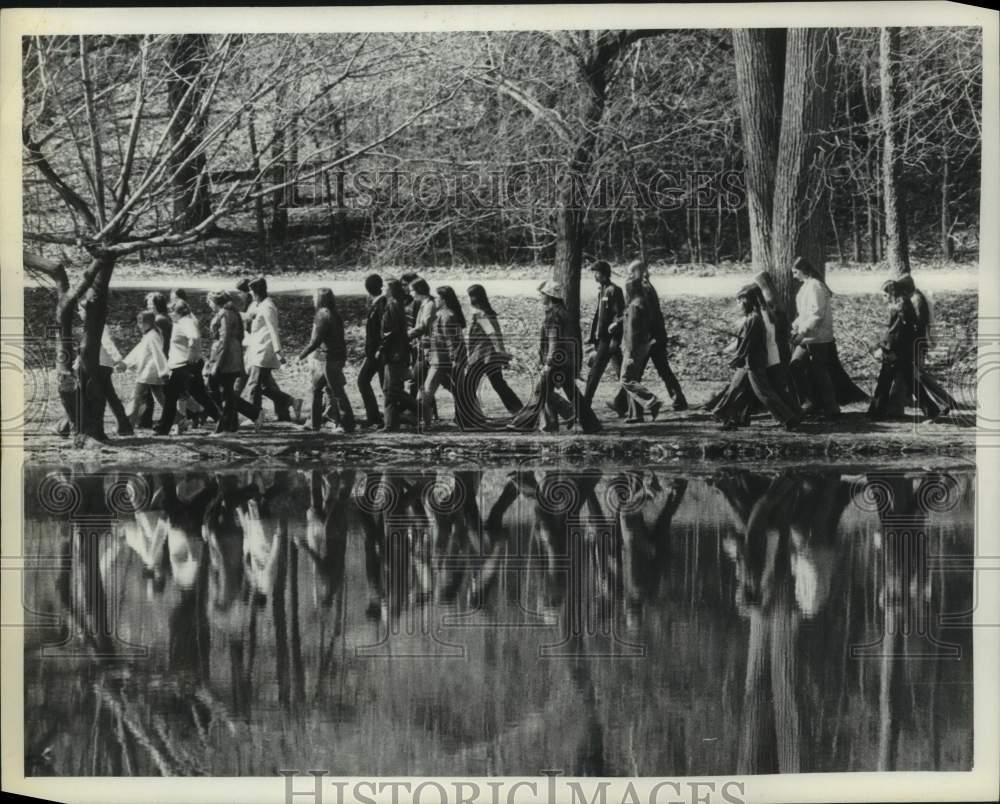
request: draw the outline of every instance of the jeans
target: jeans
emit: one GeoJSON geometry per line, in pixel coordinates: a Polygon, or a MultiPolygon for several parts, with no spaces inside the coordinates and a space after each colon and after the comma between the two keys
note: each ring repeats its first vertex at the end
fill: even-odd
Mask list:
{"type": "Polygon", "coordinates": [[[593,361],[587,380],[585,390],[585,397],[588,403],[592,403],[601,379],[609,362],[613,363],[616,378],[621,376],[622,366],[622,354],[619,345],[601,339],[596,346],[593,361]]]}
{"type": "Polygon", "coordinates": [[[641,384],[641,371],[639,362],[630,362],[625,365],[621,388],[626,394],[628,398],[628,413],[630,418],[642,420],[645,412],[653,412],[660,407],[662,403],[658,397],[641,384]]]}
{"type": "Polygon", "coordinates": [[[413,398],[406,393],[405,384],[409,370],[409,362],[386,362],[384,369],[384,380],[383,385],[385,401],[385,430],[390,431],[398,431],[400,414],[404,410],[417,411],[417,405],[413,398]]]}
{"type": "Polygon", "coordinates": [[[215,432],[237,432],[239,426],[238,417],[240,413],[252,420],[254,411],[250,404],[241,398],[236,386],[243,374],[239,372],[212,375],[209,379],[209,386],[212,393],[220,402],[221,412],[215,432]]]}
{"type": "Polygon", "coordinates": [[[353,430],[355,425],[354,416],[350,401],[346,393],[346,383],[343,373],[344,361],[320,361],[314,360],[312,364],[312,387],[311,426],[315,431],[321,428],[323,416],[323,393],[325,389],[329,395],[331,416],[335,422],[346,430],[353,430]]]}
{"type": "MultiPolygon", "coordinates": [[[[650,349],[645,359],[638,364],[638,378],[641,378],[647,364],[651,361],[663,382],[668,394],[673,401],[675,408],[686,407],[687,403],[679,382],[671,369],[665,345],[656,342],[650,349]]],[[[612,405],[621,416],[626,412],[627,398],[626,392],[623,387],[614,398],[612,405]]]]}
{"type": "Polygon", "coordinates": [[[165,403],[164,388],[162,384],[156,385],[141,383],[136,383],[131,401],[128,410],[129,417],[133,424],[137,426],[142,416],[148,408],[151,418],[153,399],[162,409],[165,403]]]}

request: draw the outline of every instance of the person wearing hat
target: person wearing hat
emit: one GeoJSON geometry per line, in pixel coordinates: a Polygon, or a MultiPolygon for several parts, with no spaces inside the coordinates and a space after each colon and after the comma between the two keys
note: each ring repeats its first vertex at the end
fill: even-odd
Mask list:
{"type": "Polygon", "coordinates": [[[256,412],[256,419],[260,422],[263,411],[263,396],[272,400],[278,421],[300,421],[303,399],[295,398],[281,390],[273,375],[285,362],[283,355],[278,323],[278,310],[273,300],[268,294],[267,283],[265,277],[258,277],[248,284],[254,299],[246,355],[248,375],[246,386],[251,405],[256,412]]]}
{"type": "Polygon", "coordinates": [[[406,393],[405,382],[410,368],[410,348],[405,307],[406,296],[401,281],[392,278],[386,285],[386,301],[382,315],[380,340],[374,359],[384,366],[384,391],[385,417],[384,432],[399,432],[401,413],[405,410],[417,414],[417,403],[406,393]]]}
{"type": "Polygon", "coordinates": [[[802,415],[791,408],[774,389],[767,376],[768,361],[768,341],[763,319],[766,305],[760,288],[752,283],[742,287],[736,296],[745,317],[737,341],[736,349],[729,366],[735,371],[728,388],[719,404],[713,411],[713,416],[722,422],[724,429],[733,429],[748,420],[750,407],[755,399],[760,401],[773,417],[789,429],[794,429],[802,415]]]}
{"type": "MultiPolygon", "coordinates": [[[[641,260],[634,260],[628,267],[629,277],[641,279],[645,302],[645,306],[650,318],[650,331],[652,338],[652,344],[646,359],[638,369],[640,378],[648,362],[652,362],[663,382],[668,394],[673,401],[673,409],[678,412],[688,409],[688,404],[679,382],[673,372],[668,360],[666,327],[658,294],[650,280],[648,266],[641,260]]],[[[608,406],[620,416],[625,416],[627,407],[627,396],[625,390],[621,388],[613,401],[608,406]]]]}
{"type": "Polygon", "coordinates": [[[620,377],[622,368],[622,322],[625,309],[625,301],[621,288],[612,282],[610,265],[605,261],[599,260],[590,267],[598,286],[598,299],[592,322],[588,344],[594,349],[592,361],[585,388],[585,398],[588,403],[592,403],[601,379],[609,362],[614,363],[615,377],[620,377]]]}
{"type": "Polygon", "coordinates": [[[563,290],[558,283],[550,280],[543,283],[539,288],[545,311],[540,337],[539,359],[541,371],[532,402],[525,406],[514,418],[508,428],[520,430],[532,430],[541,422],[545,432],[558,432],[560,404],[557,390],[564,393],[575,413],[575,418],[585,433],[597,432],[601,426],[585,396],[578,392],[574,382],[579,370],[579,342],[565,305],[563,290]]]}

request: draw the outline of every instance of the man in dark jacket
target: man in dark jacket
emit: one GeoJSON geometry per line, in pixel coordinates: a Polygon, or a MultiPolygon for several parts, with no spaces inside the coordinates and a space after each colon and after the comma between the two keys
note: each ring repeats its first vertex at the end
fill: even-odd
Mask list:
{"type": "Polygon", "coordinates": [[[316,291],[314,296],[315,314],[311,340],[299,355],[299,360],[305,360],[309,355],[313,354],[312,379],[312,401],[310,425],[313,430],[320,430],[323,417],[323,390],[327,391],[330,401],[329,411],[337,429],[346,432],[352,432],[355,426],[353,410],[345,389],[346,382],[342,371],[346,362],[346,344],[343,320],[337,311],[333,292],[327,287],[316,291]]]}
{"type": "Polygon", "coordinates": [[[365,288],[370,298],[365,325],[365,357],[358,374],[357,384],[366,412],[367,426],[382,426],[384,422],[372,386],[372,380],[377,376],[382,380],[382,365],[377,356],[381,340],[382,320],[387,300],[383,292],[383,280],[378,274],[371,274],[365,280],[365,288]]]}
{"type": "MultiPolygon", "coordinates": [[[[649,278],[648,267],[641,260],[634,260],[629,267],[629,273],[632,278],[642,279],[646,306],[651,317],[650,324],[652,343],[646,362],[652,362],[662,380],[667,391],[673,402],[674,411],[687,410],[688,404],[679,383],[670,366],[666,348],[667,337],[665,323],[658,295],[649,278]]],[[[625,390],[620,390],[613,402],[608,405],[620,416],[625,415],[627,402],[625,390]]],[[[645,364],[637,369],[641,377],[645,364]]]]}
{"type": "Polygon", "coordinates": [[[593,358],[585,389],[585,398],[588,403],[592,402],[603,374],[609,362],[613,362],[616,377],[620,377],[622,360],[621,348],[622,328],[622,318],[625,307],[624,298],[621,288],[612,282],[610,265],[604,261],[598,261],[591,267],[598,285],[598,299],[592,322],[590,336],[587,342],[594,347],[593,358]]]}
{"type": "Polygon", "coordinates": [[[384,432],[395,432],[399,430],[401,411],[406,410],[416,413],[416,402],[405,392],[405,383],[410,367],[410,349],[405,304],[405,294],[400,280],[390,280],[386,286],[386,301],[382,315],[380,338],[376,358],[384,367],[384,388],[385,409],[384,432]]]}

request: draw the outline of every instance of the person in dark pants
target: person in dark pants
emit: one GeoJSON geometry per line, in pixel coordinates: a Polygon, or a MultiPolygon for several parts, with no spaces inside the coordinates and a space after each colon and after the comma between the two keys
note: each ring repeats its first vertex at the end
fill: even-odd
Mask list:
{"type": "MultiPolygon", "coordinates": [[[[222,417],[218,407],[207,392],[199,368],[202,363],[201,350],[201,335],[197,322],[191,315],[187,303],[177,299],[170,308],[174,317],[167,365],[171,372],[165,387],[165,402],[161,417],[153,431],[158,435],[168,435],[178,411],[178,401],[189,393],[204,409],[208,414],[217,421],[222,417]]],[[[178,423],[178,429],[183,432],[186,425],[183,415],[178,423]]]]}
{"type": "Polygon", "coordinates": [[[788,429],[793,429],[799,422],[801,414],[789,406],[771,384],[767,374],[768,364],[768,347],[767,332],[763,319],[768,313],[760,288],[754,283],[742,287],[737,296],[745,316],[742,328],[738,338],[736,350],[729,367],[735,370],[728,389],[712,414],[723,423],[723,429],[733,429],[748,419],[748,411],[754,399],[758,399],[772,415],[788,429]]]}
{"type": "MultiPolygon", "coordinates": [[[[99,364],[93,372],[89,373],[84,370],[82,363],[82,355],[79,359],[78,370],[79,382],[87,402],[83,412],[83,426],[81,431],[100,441],[107,441],[107,436],[104,430],[104,417],[106,408],[110,407],[117,423],[118,436],[130,436],[134,434],[134,428],[123,403],[118,396],[112,380],[115,368],[123,368],[122,358],[105,323],[102,331],[99,350],[99,364]]],[[[79,308],[80,316],[86,321],[87,309],[93,301],[95,295],[89,290],[79,308]]]]}
{"type": "Polygon", "coordinates": [[[831,373],[836,358],[831,300],[832,292],[809,261],[799,256],[792,265],[792,275],[801,285],[796,295],[796,308],[798,315],[791,325],[791,339],[794,349],[791,359],[791,367],[797,395],[802,404],[802,411],[832,417],[839,415],[840,410],[836,400],[836,392],[831,373]]]}
{"type": "Polygon", "coordinates": [[[580,344],[566,308],[561,287],[553,281],[547,281],[539,288],[545,307],[545,316],[541,330],[539,356],[541,371],[532,400],[514,418],[507,428],[518,430],[533,430],[541,421],[544,432],[557,432],[560,406],[556,391],[564,393],[575,413],[575,418],[585,433],[597,432],[601,426],[590,405],[582,394],[578,393],[575,383],[580,363],[579,352],[580,344]]]}
{"type": "Polygon", "coordinates": [[[410,349],[405,308],[405,294],[400,280],[390,280],[386,286],[386,300],[381,322],[380,340],[374,359],[384,367],[384,393],[385,407],[384,432],[395,432],[399,430],[401,412],[405,410],[417,414],[417,403],[406,393],[405,382],[410,368],[410,349]]]}
{"type": "Polygon", "coordinates": [[[373,274],[366,277],[364,285],[370,299],[368,307],[365,327],[364,360],[358,374],[357,383],[365,409],[367,427],[380,427],[385,424],[372,387],[372,380],[377,376],[382,380],[382,366],[378,357],[379,347],[382,337],[382,320],[388,299],[383,293],[383,280],[379,275],[373,274]]]}
{"type": "MultiPolygon", "coordinates": [[[[673,409],[678,412],[686,410],[688,405],[680,384],[673,372],[668,360],[666,327],[658,295],[649,278],[648,267],[640,260],[635,260],[629,266],[629,275],[642,281],[646,307],[650,316],[650,330],[653,344],[645,362],[639,369],[640,379],[647,363],[652,362],[673,402],[673,409]]],[[[626,415],[627,399],[623,388],[608,406],[620,416],[626,415]]]]}
{"type": "Polygon", "coordinates": [[[221,406],[221,414],[214,433],[237,432],[239,412],[253,421],[254,408],[240,397],[236,387],[238,380],[245,375],[243,348],[244,326],[236,305],[226,293],[214,291],[208,294],[208,301],[214,314],[210,324],[210,332],[213,338],[208,359],[203,368],[205,380],[213,399],[221,406]]]}
{"type": "Polygon", "coordinates": [[[478,392],[478,382],[484,374],[509,413],[513,415],[521,410],[523,403],[504,378],[503,370],[510,362],[511,358],[505,347],[501,328],[496,314],[482,285],[472,284],[467,290],[472,311],[468,337],[468,355],[469,363],[468,376],[470,393],[475,396],[478,392]]]}
{"type": "Polygon", "coordinates": [[[284,364],[278,321],[277,306],[268,294],[266,278],[258,277],[248,284],[254,299],[252,320],[250,326],[249,341],[245,358],[248,374],[245,390],[250,398],[250,402],[257,414],[256,418],[260,424],[264,396],[272,401],[278,421],[300,421],[303,401],[283,392],[272,374],[284,364]]]}
{"type": "Polygon", "coordinates": [[[329,288],[321,288],[314,293],[315,314],[310,342],[298,355],[300,362],[313,354],[312,375],[312,401],[310,417],[310,425],[313,430],[320,430],[323,418],[323,391],[327,391],[330,401],[329,410],[337,432],[352,432],[355,427],[354,415],[345,387],[346,383],[343,372],[347,354],[343,320],[337,311],[334,294],[329,288]]]}
{"type": "Polygon", "coordinates": [[[601,379],[609,362],[613,363],[616,378],[621,376],[622,362],[621,342],[622,338],[622,321],[625,309],[625,301],[621,288],[611,281],[611,269],[609,264],[602,260],[594,263],[591,269],[598,284],[598,298],[588,341],[594,349],[592,362],[586,384],[585,397],[588,403],[592,403],[601,379]]]}
{"type": "Polygon", "coordinates": [[[624,373],[621,384],[629,398],[629,413],[625,423],[638,423],[644,421],[644,414],[648,412],[655,421],[662,404],[658,398],[641,384],[641,370],[651,346],[650,317],[647,310],[641,280],[631,278],[627,283],[628,303],[624,311],[622,348],[624,359],[624,373]]]}
{"type": "Polygon", "coordinates": [[[867,416],[873,419],[892,418],[905,413],[905,405],[912,397],[916,397],[918,404],[926,417],[933,420],[941,414],[941,409],[928,394],[923,384],[917,382],[917,368],[916,337],[918,330],[917,316],[908,294],[896,281],[888,280],[882,287],[890,313],[887,329],[881,340],[882,363],[867,416]]]}

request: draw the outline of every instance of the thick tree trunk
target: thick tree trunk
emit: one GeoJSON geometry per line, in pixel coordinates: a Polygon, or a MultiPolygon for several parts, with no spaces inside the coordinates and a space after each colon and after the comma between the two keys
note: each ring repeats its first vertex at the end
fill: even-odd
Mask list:
{"type": "Polygon", "coordinates": [[[198,111],[203,94],[198,84],[208,49],[208,36],[200,35],[179,35],[174,39],[170,53],[172,73],[168,83],[168,102],[171,113],[177,112],[171,131],[172,152],[170,158],[173,176],[173,215],[172,228],[177,232],[194,227],[212,214],[205,170],[206,160],[204,152],[195,153],[202,143],[204,119],[198,111]]]}
{"type": "Polygon", "coordinates": [[[834,61],[835,40],[830,28],[790,29],[787,40],[780,143],[775,179],[772,245],[774,279],[786,310],[793,311],[794,293],[791,266],[797,256],[805,257],[822,276],[825,269],[826,218],[823,208],[825,190],[820,135],[829,125],[831,116],[832,65],[834,61]]]}
{"type": "Polygon", "coordinates": [[[778,154],[781,123],[782,88],[784,84],[786,29],[734,29],[733,38],[741,116],[752,260],[755,271],[772,270],[771,242],[775,170],[778,154]]]}
{"type": "Polygon", "coordinates": [[[900,51],[900,28],[881,28],[879,42],[881,99],[880,104],[880,115],[883,134],[882,180],[885,216],[886,256],[890,273],[894,275],[904,275],[910,272],[905,206],[901,181],[901,148],[899,127],[895,118],[899,105],[901,90],[899,57],[900,51]]]}

